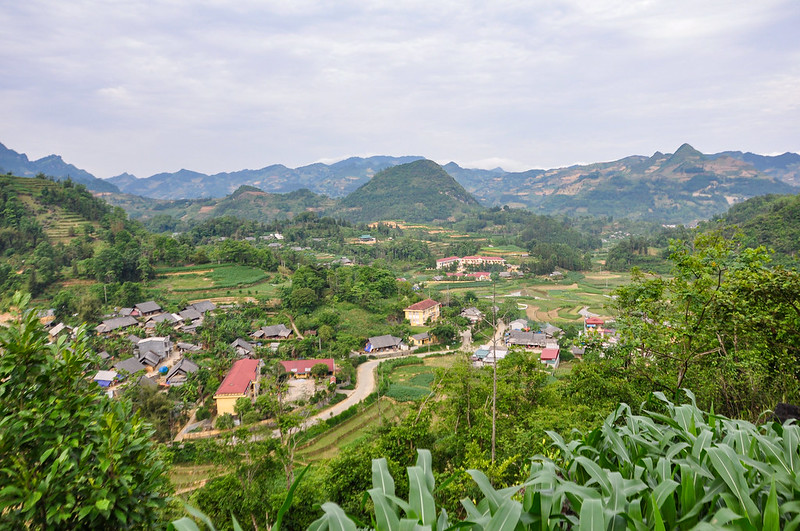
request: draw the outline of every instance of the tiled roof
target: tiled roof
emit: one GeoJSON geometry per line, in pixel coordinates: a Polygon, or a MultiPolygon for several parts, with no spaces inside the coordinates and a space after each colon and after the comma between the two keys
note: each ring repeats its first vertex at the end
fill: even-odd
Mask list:
{"type": "Polygon", "coordinates": [[[416,303],[404,309],[406,310],[417,311],[421,310],[425,310],[439,305],[440,303],[432,299],[427,299],[416,303]]]}
{"type": "Polygon", "coordinates": [[[162,310],[161,309],[160,305],[153,301],[146,301],[148,302],[139,303],[135,305],[136,309],[143,313],[149,313],[154,312],[162,310]]]}
{"type": "Polygon", "coordinates": [[[549,361],[554,360],[558,357],[559,353],[559,348],[546,348],[542,350],[540,358],[543,361],[549,361]]]}
{"type": "Polygon", "coordinates": [[[245,394],[251,382],[256,379],[260,360],[250,359],[243,359],[235,362],[233,366],[226,376],[214,396],[225,395],[241,395],[245,394]]]}
{"type": "Polygon", "coordinates": [[[329,372],[333,372],[335,368],[334,360],[330,357],[325,359],[312,359],[296,360],[280,361],[280,363],[284,368],[288,372],[296,374],[305,374],[310,372],[312,367],[317,364],[326,364],[329,372]]]}

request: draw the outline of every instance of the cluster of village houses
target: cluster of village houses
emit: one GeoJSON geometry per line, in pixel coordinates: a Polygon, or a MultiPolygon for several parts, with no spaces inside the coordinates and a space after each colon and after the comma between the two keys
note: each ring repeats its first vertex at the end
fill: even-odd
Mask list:
{"type": "MultiPolygon", "coordinates": [[[[124,337],[133,344],[133,356],[114,362],[110,369],[97,371],[92,379],[113,397],[121,388],[132,380],[136,385],[166,388],[183,385],[189,375],[197,371],[200,367],[184,354],[203,350],[199,345],[183,342],[173,343],[169,336],[156,336],[140,337],[130,333],[132,327],[142,328],[149,334],[155,333],[155,324],[168,322],[178,331],[193,333],[202,325],[206,314],[216,309],[215,304],[209,301],[201,301],[189,305],[182,311],[175,314],[163,311],[160,305],[153,301],[147,301],[130,308],[119,309],[114,316],[104,321],[94,329],[99,334],[107,336],[118,335],[124,337]]],[[[249,335],[254,344],[239,337],[230,344],[238,358],[226,375],[214,395],[218,414],[233,413],[236,400],[245,397],[253,399],[258,395],[260,374],[263,361],[255,358],[256,347],[267,341],[270,349],[276,350],[282,340],[290,339],[295,331],[283,324],[260,327],[249,335]]],[[[304,378],[309,376],[314,365],[325,364],[331,382],[335,382],[336,365],[332,358],[323,359],[291,360],[280,362],[287,374],[293,377],[304,378]]],[[[62,323],[55,324],[48,316],[52,316],[52,312],[47,312],[42,318],[52,342],[61,334],[71,332],[71,328],[62,323]]],[[[102,361],[111,360],[112,356],[106,350],[97,354],[102,361]]]]}
{"type": "MultiPolygon", "coordinates": [[[[189,375],[200,368],[184,354],[202,350],[199,345],[183,342],[173,343],[169,336],[153,336],[159,323],[169,323],[177,331],[195,333],[202,325],[207,313],[216,310],[215,304],[209,301],[200,301],[189,305],[178,313],[165,312],[155,301],[147,301],[130,308],[123,308],[96,327],[96,333],[104,335],[124,335],[132,327],[143,328],[149,336],[144,338],[129,333],[124,337],[133,344],[133,356],[116,361],[109,370],[99,370],[92,379],[113,396],[120,384],[132,378],[140,386],[166,387],[183,385],[189,375]]],[[[238,357],[214,394],[218,414],[233,413],[236,400],[246,397],[253,399],[258,395],[261,370],[264,361],[255,358],[257,346],[266,346],[275,352],[282,341],[293,338],[294,330],[282,324],[261,327],[251,333],[248,339],[238,338],[230,344],[238,357]]],[[[510,323],[504,337],[489,344],[481,345],[471,358],[476,366],[491,365],[504,358],[512,346],[526,349],[541,349],[540,360],[545,364],[557,369],[560,361],[560,351],[557,339],[562,330],[549,324],[534,332],[526,319],[518,319],[510,323]]],[[[390,335],[370,337],[363,351],[374,355],[397,353],[431,343],[434,339],[426,332],[410,336],[409,346],[400,338],[390,335]]],[[[405,319],[413,326],[424,326],[439,320],[441,313],[441,303],[429,298],[404,308],[405,319]]],[[[325,364],[330,382],[335,383],[336,364],[332,358],[281,361],[285,371],[293,377],[306,378],[311,374],[314,365],[325,364]]],[[[616,331],[605,327],[605,322],[597,317],[587,317],[584,322],[584,332],[598,334],[613,340],[616,331]]],[[[70,328],[62,323],[55,324],[45,318],[52,341],[70,328]]],[[[461,314],[473,324],[484,318],[483,313],[475,307],[465,308],[461,314]]],[[[481,260],[504,262],[503,258],[487,257],[452,257],[441,261],[458,260],[471,264],[481,260]]],[[[572,353],[577,357],[583,356],[583,348],[573,347],[572,353]]],[[[105,350],[97,355],[103,360],[110,360],[111,356],[105,350]]]]}

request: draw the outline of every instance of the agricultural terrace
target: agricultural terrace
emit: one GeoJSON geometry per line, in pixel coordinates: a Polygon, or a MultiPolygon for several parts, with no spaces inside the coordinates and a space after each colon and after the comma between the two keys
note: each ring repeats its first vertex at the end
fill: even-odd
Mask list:
{"type": "Polygon", "coordinates": [[[171,302],[185,299],[189,300],[204,298],[274,298],[278,296],[279,285],[271,283],[272,277],[259,268],[249,266],[230,264],[205,264],[203,265],[156,269],[156,277],[151,283],[151,287],[161,291],[166,299],[171,302]]]}
{"type": "MultiPolygon", "coordinates": [[[[630,281],[630,273],[588,272],[586,273],[568,273],[563,280],[555,281],[543,279],[521,279],[501,280],[497,282],[496,291],[497,301],[513,300],[529,320],[556,323],[581,322],[583,318],[578,312],[585,307],[590,312],[604,316],[609,316],[610,295],[612,291],[630,281]]],[[[449,290],[451,294],[462,295],[470,291],[480,298],[492,298],[492,282],[476,282],[462,281],[431,283],[431,288],[440,292],[449,290]]]]}

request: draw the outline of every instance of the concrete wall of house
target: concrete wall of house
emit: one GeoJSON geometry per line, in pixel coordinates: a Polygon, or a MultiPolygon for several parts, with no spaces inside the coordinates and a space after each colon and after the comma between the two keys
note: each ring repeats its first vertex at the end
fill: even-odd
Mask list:
{"type": "Polygon", "coordinates": [[[237,400],[246,396],[247,395],[227,395],[218,397],[216,395],[214,398],[216,402],[218,415],[228,414],[235,415],[235,411],[234,407],[237,400]]]}

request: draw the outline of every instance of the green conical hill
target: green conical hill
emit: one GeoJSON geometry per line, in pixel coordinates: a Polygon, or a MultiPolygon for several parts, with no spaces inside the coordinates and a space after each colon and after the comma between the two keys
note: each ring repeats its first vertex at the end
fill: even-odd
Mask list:
{"type": "Polygon", "coordinates": [[[339,203],[339,215],[354,221],[401,220],[412,222],[424,222],[438,220],[454,220],[480,208],[480,204],[452,177],[439,165],[429,160],[420,160],[405,164],[398,165],[384,170],[375,175],[371,180],[347,196],[339,203]]]}

